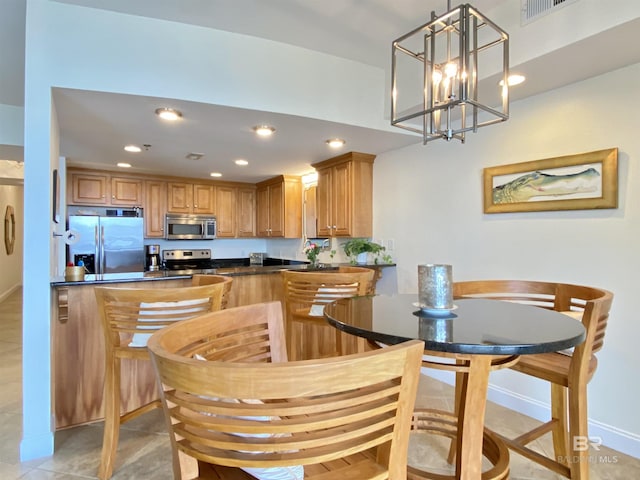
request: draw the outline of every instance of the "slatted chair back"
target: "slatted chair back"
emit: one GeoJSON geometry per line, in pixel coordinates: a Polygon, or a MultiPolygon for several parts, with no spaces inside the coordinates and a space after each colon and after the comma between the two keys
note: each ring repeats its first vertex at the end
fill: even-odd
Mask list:
{"type": "MultiPolygon", "coordinates": [[[[408,439],[423,350],[423,342],[414,341],[384,349],[346,356],[298,362],[287,362],[281,308],[279,301],[234,308],[181,322],[155,333],[148,344],[160,384],[165,388],[162,399],[167,422],[170,426],[175,479],[197,474],[195,459],[212,465],[248,469],[305,468],[305,479],[406,479],[408,439]],[[353,462],[354,455],[359,455],[360,461],[353,462]]],[[[213,467],[220,478],[246,478],[231,470],[213,467]]]]}
{"type": "Polygon", "coordinates": [[[121,402],[121,363],[122,359],[150,360],[146,344],[152,333],[171,324],[213,311],[221,309],[226,283],[219,283],[210,285],[169,288],[128,288],[98,287],[94,288],[104,338],[105,350],[104,412],[105,420],[103,444],[98,476],[102,480],[110,478],[113,472],[119,436],[120,425],[149,411],[161,407],[158,399],[124,412],[125,407],[121,402]]]}
{"type": "Polygon", "coordinates": [[[223,309],[227,308],[229,297],[231,290],[233,278],[232,277],[221,275],[195,274],[192,277],[192,286],[199,286],[212,284],[219,283],[224,283],[225,287],[224,287],[222,300],[221,307],[223,309]]]}
{"type": "Polygon", "coordinates": [[[328,325],[324,319],[323,312],[326,304],[341,298],[373,294],[374,270],[358,267],[346,267],[349,271],[328,271],[324,272],[286,271],[282,272],[287,343],[290,359],[298,360],[340,355],[346,353],[342,346],[342,336],[339,331],[328,325]]]}
{"type": "Polygon", "coordinates": [[[613,293],[603,289],[580,285],[562,283],[518,280],[482,280],[453,283],[453,298],[483,298],[524,303],[561,312],[580,320],[586,329],[586,340],[571,351],[522,356],[512,369],[551,382],[551,420],[533,431],[516,439],[503,439],[511,449],[569,478],[580,480],[588,480],[588,452],[576,450],[575,438],[588,438],[587,415],[587,385],[595,373],[597,366],[596,354],[603,347],[605,332],[613,299],[613,293]],[[561,459],[559,463],[532,450],[525,445],[549,432],[553,433],[554,459],[561,459]],[[576,460],[568,462],[562,459],[576,460]]]}

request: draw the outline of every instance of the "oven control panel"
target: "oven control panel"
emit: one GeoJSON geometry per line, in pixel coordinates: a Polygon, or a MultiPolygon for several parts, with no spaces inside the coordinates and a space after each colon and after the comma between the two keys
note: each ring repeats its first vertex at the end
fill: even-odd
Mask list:
{"type": "Polygon", "coordinates": [[[211,249],[198,249],[184,250],[162,250],[162,257],[164,261],[168,261],[201,260],[207,260],[211,259],[211,249]]]}

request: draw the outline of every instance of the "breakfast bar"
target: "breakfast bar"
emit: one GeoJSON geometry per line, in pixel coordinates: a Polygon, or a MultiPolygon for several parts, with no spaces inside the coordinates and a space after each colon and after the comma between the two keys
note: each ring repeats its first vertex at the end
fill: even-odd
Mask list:
{"type": "MultiPolygon", "coordinates": [[[[178,270],[165,270],[142,272],[95,274],[86,274],[83,281],[67,281],[64,277],[54,278],[51,284],[53,295],[52,359],[54,412],[56,429],[60,429],[101,420],[103,415],[104,343],[94,291],[95,286],[154,288],[170,288],[191,285],[192,275],[201,274],[232,276],[233,283],[227,302],[227,308],[284,299],[280,272],[285,270],[312,271],[307,263],[285,264],[282,260],[279,265],[230,267],[213,269],[178,270]]],[[[122,375],[122,390],[128,394],[122,398],[123,408],[132,409],[149,402],[156,394],[154,374],[149,363],[135,360],[123,360],[122,375]]],[[[329,271],[338,269],[339,265],[325,264],[316,269],[329,271]]],[[[379,265],[367,265],[378,271],[392,264],[379,265]]]]}

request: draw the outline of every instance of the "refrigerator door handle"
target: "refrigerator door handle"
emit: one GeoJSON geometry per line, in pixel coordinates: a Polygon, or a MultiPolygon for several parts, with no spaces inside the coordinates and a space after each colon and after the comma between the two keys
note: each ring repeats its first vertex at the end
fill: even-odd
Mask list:
{"type": "Polygon", "coordinates": [[[94,273],[97,274],[102,273],[101,266],[101,259],[99,247],[100,243],[99,242],[98,228],[97,224],[94,228],[94,251],[95,255],[94,260],[94,273]]]}
{"type": "Polygon", "coordinates": [[[101,236],[99,246],[100,244],[100,262],[101,266],[100,269],[100,273],[105,273],[106,266],[105,257],[105,253],[104,244],[105,240],[104,235],[104,226],[100,226],[101,232],[101,236]]]}

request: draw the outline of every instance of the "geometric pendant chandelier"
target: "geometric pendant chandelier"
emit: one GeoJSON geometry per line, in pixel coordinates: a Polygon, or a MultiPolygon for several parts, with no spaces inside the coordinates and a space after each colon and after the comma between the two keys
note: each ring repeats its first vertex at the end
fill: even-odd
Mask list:
{"type": "Polygon", "coordinates": [[[452,9],[448,0],[448,12],[441,16],[431,13],[431,21],[396,39],[392,45],[392,86],[391,125],[423,135],[423,145],[435,139],[457,139],[464,143],[466,131],[476,132],[478,128],[508,120],[509,114],[509,36],[505,32],[470,5],[466,4],[452,9]]]}

